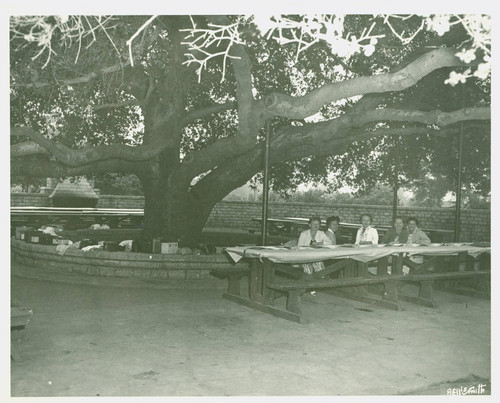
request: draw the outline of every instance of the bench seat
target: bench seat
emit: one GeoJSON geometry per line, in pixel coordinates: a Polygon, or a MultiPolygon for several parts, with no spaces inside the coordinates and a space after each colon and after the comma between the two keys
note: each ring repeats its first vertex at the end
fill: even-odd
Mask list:
{"type": "Polygon", "coordinates": [[[341,287],[360,286],[372,284],[389,283],[405,281],[405,282],[416,281],[414,282],[422,281],[456,279],[480,276],[490,276],[490,271],[466,271],[462,272],[455,272],[433,273],[406,275],[389,275],[377,276],[366,278],[347,278],[337,279],[334,281],[330,280],[322,281],[309,281],[306,279],[295,281],[282,281],[278,283],[268,284],[268,287],[276,290],[283,291],[305,289],[337,288],[341,287]]]}

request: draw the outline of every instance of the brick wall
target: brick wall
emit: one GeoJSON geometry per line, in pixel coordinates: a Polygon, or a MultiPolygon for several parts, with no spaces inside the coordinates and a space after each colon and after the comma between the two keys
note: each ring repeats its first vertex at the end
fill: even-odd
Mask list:
{"type": "MultiPolygon", "coordinates": [[[[331,215],[339,215],[343,222],[358,223],[361,214],[365,213],[372,214],[374,224],[390,225],[392,217],[392,206],[357,205],[339,204],[335,205],[323,204],[295,203],[269,203],[269,217],[309,217],[316,214],[323,219],[331,215]]],[[[240,228],[259,227],[256,223],[252,222],[250,218],[261,216],[261,204],[257,202],[231,201],[222,201],[215,206],[207,222],[207,227],[240,228]]],[[[436,208],[400,207],[398,211],[400,215],[406,218],[413,216],[419,219],[421,227],[425,228],[454,230],[455,208],[436,208]]],[[[490,241],[490,210],[462,210],[461,215],[461,241],[475,240],[490,241]]],[[[144,208],[144,198],[140,196],[130,196],[100,195],[97,208],[144,208]]],[[[11,206],[32,206],[45,207],[50,205],[47,195],[41,194],[19,193],[11,193],[11,206]]]]}
{"type": "Polygon", "coordinates": [[[136,209],[144,209],[144,196],[135,196],[105,195],[100,195],[96,208],[113,208],[136,209]]]}
{"type": "MultiPolygon", "coordinates": [[[[269,203],[268,217],[308,217],[316,215],[324,219],[331,215],[339,215],[342,222],[359,223],[361,214],[368,213],[373,217],[373,224],[390,225],[392,218],[392,206],[356,205],[338,204],[334,205],[301,203],[269,203]]],[[[257,224],[252,222],[251,217],[261,217],[261,204],[256,202],[224,201],[217,204],[210,215],[207,226],[220,227],[238,227],[242,228],[257,227],[257,224]]],[[[405,218],[415,217],[419,220],[421,228],[454,230],[455,214],[455,208],[436,208],[400,207],[397,213],[405,218]]],[[[461,241],[476,240],[490,240],[490,210],[461,210],[461,241]]]]}
{"type": "Polygon", "coordinates": [[[11,206],[16,207],[46,207],[50,206],[50,200],[47,194],[35,193],[10,193],[10,202],[11,206]]]}

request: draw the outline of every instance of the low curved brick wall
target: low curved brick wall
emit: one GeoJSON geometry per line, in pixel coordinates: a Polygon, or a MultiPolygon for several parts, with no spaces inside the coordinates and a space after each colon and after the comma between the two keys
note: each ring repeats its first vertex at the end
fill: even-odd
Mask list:
{"type": "Polygon", "coordinates": [[[229,268],[237,266],[246,267],[245,263],[233,264],[225,254],[205,255],[172,255],[124,252],[109,252],[92,250],[87,252],[77,249],[68,249],[64,255],[57,253],[56,246],[48,245],[30,244],[23,241],[11,239],[11,255],[13,260],[22,264],[30,266],[37,270],[66,273],[72,272],[96,276],[111,277],[134,277],[144,279],[155,279],[166,280],[170,279],[201,280],[213,277],[209,274],[211,270],[229,268]]]}

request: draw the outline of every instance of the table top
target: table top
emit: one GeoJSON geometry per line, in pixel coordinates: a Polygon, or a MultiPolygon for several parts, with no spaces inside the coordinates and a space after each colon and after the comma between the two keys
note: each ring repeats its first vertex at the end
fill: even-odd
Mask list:
{"type": "Polygon", "coordinates": [[[490,247],[473,246],[465,243],[455,243],[453,244],[407,245],[396,246],[379,244],[375,245],[330,245],[319,247],[304,247],[292,249],[282,246],[248,246],[232,247],[226,248],[226,251],[236,263],[244,257],[249,258],[268,259],[276,263],[307,263],[332,259],[350,258],[358,261],[367,262],[398,253],[405,253],[409,256],[414,255],[452,255],[460,253],[466,253],[475,257],[483,253],[490,253],[490,247]]]}

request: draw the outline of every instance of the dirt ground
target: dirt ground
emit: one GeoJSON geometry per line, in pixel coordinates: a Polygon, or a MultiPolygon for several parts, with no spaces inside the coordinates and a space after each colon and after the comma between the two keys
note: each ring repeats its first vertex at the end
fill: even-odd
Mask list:
{"type": "Polygon", "coordinates": [[[316,296],[305,295],[304,313],[311,323],[301,325],[246,308],[221,298],[226,286],[224,280],[151,282],[123,279],[101,279],[76,275],[27,275],[34,271],[14,264],[11,279],[11,298],[17,303],[31,308],[34,313],[26,329],[12,332],[12,341],[23,358],[22,362],[11,362],[11,397],[99,396],[326,396],[431,394],[444,395],[449,387],[459,388],[483,383],[490,392],[490,301],[436,290],[437,309],[407,303],[405,311],[397,312],[319,292],[316,296]]]}

